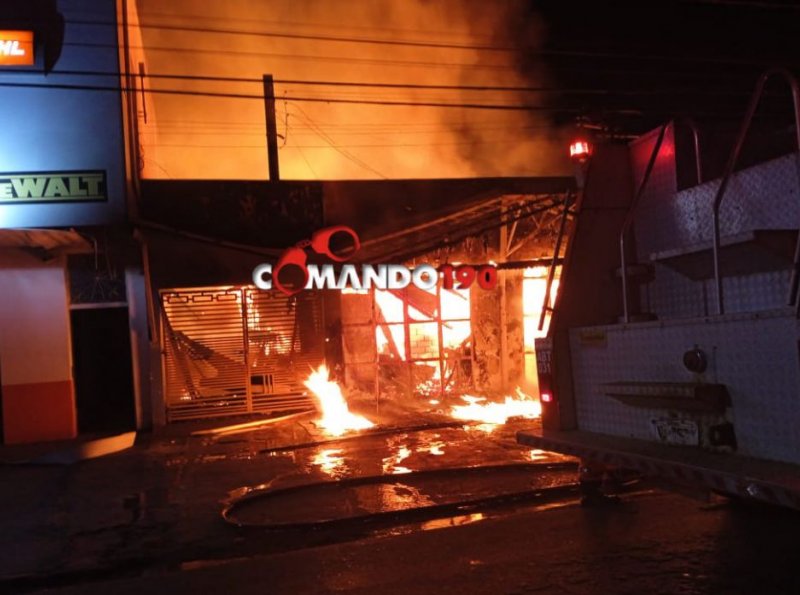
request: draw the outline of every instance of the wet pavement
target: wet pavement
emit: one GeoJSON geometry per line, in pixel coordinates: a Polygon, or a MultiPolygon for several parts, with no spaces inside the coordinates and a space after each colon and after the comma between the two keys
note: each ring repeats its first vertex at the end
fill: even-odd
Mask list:
{"type": "MultiPolygon", "coordinates": [[[[353,537],[347,532],[308,532],[281,537],[245,534],[221,520],[223,503],[250,488],[266,485],[277,488],[384,474],[401,476],[413,471],[480,465],[558,461],[564,458],[520,447],[514,442],[514,425],[487,432],[487,427],[436,427],[451,419],[384,414],[371,416],[385,433],[333,440],[315,427],[313,413],[263,428],[234,434],[193,436],[191,431],[241,421],[229,420],[170,426],[159,434],[140,436],[134,449],[68,466],[0,465],[2,532],[0,536],[0,589],[28,590],[41,586],[70,584],[99,577],[178,567],[189,560],[220,559],[294,549],[353,537]],[[428,424],[432,430],[402,431],[428,424]],[[287,449],[296,443],[305,447],[287,449]]],[[[392,487],[369,495],[361,488],[360,499],[375,511],[384,503],[390,506],[413,506],[414,500],[435,499],[442,486],[392,487]]],[[[508,478],[475,478],[468,486],[448,482],[451,503],[460,492],[492,493],[487,484],[508,478]]],[[[301,506],[286,500],[283,505],[298,518],[305,510],[312,511],[339,497],[309,498],[301,506]]],[[[515,488],[532,487],[542,474],[521,473],[530,479],[516,479],[515,488]]],[[[559,471],[565,483],[575,480],[573,474],[559,471]]],[[[271,514],[280,517],[280,505],[271,514]]],[[[14,457],[0,451],[6,461],[14,457]]]]}
{"type": "Polygon", "coordinates": [[[517,446],[513,433],[531,421],[514,422],[488,433],[486,427],[437,427],[444,419],[385,415],[377,420],[388,433],[332,442],[315,427],[312,415],[233,435],[191,436],[191,430],[230,422],[174,425],[158,435],[143,436],[132,450],[70,466],[1,465],[0,592],[31,592],[44,589],[75,593],[231,593],[377,593],[617,593],[800,592],[796,538],[800,531],[800,514],[715,504],[639,486],[618,507],[591,511],[579,507],[568,458],[517,446]],[[315,522],[456,503],[460,500],[548,491],[552,487],[563,491],[550,500],[501,500],[490,506],[444,509],[430,516],[387,518],[385,522],[314,526],[315,522]],[[223,505],[256,489],[279,490],[275,496],[254,499],[236,510],[237,518],[257,527],[239,528],[222,520],[223,505]],[[450,475],[449,468],[495,465],[493,470],[450,475]],[[374,476],[391,476],[390,480],[358,482],[374,476]],[[257,525],[287,523],[267,531],[257,525]]]}

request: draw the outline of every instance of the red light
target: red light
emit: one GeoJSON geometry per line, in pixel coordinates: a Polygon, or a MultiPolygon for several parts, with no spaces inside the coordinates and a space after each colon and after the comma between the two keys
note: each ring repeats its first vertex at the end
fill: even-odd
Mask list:
{"type": "Polygon", "coordinates": [[[540,396],[540,400],[545,403],[549,403],[553,401],[553,398],[551,394],[546,392],[542,392],[540,396]]]}
{"type": "Polygon", "coordinates": [[[591,152],[590,144],[586,141],[582,140],[577,140],[570,145],[570,157],[574,159],[583,159],[589,156],[591,152]]]}

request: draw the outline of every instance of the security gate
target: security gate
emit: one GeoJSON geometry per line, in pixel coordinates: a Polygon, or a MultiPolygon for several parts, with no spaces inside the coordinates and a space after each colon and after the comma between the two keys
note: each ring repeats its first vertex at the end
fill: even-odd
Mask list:
{"type": "Polygon", "coordinates": [[[322,319],[321,296],[316,292],[306,292],[290,297],[278,292],[264,291],[251,287],[162,291],[162,348],[165,376],[165,399],[168,421],[262,412],[283,411],[313,406],[302,383],[312,369],[324,361],[324,339],[322,319]]]}

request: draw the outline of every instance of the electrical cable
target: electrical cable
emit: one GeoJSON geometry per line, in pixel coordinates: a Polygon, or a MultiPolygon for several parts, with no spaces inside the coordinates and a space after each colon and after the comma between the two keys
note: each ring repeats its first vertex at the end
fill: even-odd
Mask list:
{"type": "MultiPolygon", "coordinates": [[[[334,104],[343,104],[387,106],[449,108],[498,110],[507,111],[565,111],[578,112],[576,108],[567,109],[550,107],[538,105],[514,104],[491,104],[469,103],[389,101],[381,100],[301,97],[286,97],[293,102],[304,102],[334,104]]],[[[142,89],[130,88],[119,85],[112,86],[92,85],[77,85],[60,83],[46,84],[14,82],[0,82],[0,88],[36,88],[48,90],[74,90],[112,92],[140,92],[142,89]]],[[[145,93],[154,94],[207,97],[212,98],[226,98],[256,100],[263,101],[263,94],[230,93],[226,92],[205,92],[176,89],[145,89],[145,93]]]]}
{"type": "MultiPolygon", "coordinates": [[[[727,96],[739,94],[744,95],[744,90],[737,92],[730,89],[687,88],[653,89],[569,88],[533,86],[485,85],[457,85],[409,83],[344,81],[296,79],[274,79],[273,83],[285,85],[382,89],[447,91],[515,93],[552,93],[562,95],[661,95],[665,93],[676,94],[722,95],[727,96]]],[[[263,78],[159,73],[146,73],[139,78],[159,80],[175,80],[205,82],[218,82],[252,84],[263,84],[263,78]]],[[[50,71],[47,76],[61,75],[68,76],[101,76],[118,78],[121,73],[102,71],[72,70],[50,71]]],[[[33,70],[14,70],[13,74],[41,74],[41,72],[33,70]]]]}
{"type": "MultiPolygon", "coordinates": [[[[761,61],[701,56],[696,54],[689,56],[670,56],[632,52],[627,54],[580,50],[531,48],[511,46],[477,45],[394,39],[381,39],[361,37],[352,37],[329,35],[316,35],[270,31],[254,31],[208,27],[196,27],[181,25],[155,24],[145,24],[140,22],[137,28],[186,33],[194,33],[287,39],[302,41],[317,41],[419,48],[424,49],[444,49],[466,51],[516,54],[523,51],[532,54],[555,56],[602,58],[707,63],[711,64],[754,65],[764,66],[761,61]]],[[[72,20],[69,24],[91,26],[118,26],[117,22],[89,20],[72,20]]],[[[46,19],[37,22],[51,22],[46,19]]]]}

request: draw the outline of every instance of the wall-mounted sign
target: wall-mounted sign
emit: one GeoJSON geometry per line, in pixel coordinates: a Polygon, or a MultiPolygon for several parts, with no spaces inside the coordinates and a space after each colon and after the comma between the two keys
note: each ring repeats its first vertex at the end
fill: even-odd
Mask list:
{"type": "Polygon", "coordinates": [[[0,173],[0,204],[58,203],[69,202],[107,201],[107,190],[106,171],[97,171],[38,172],[22,173],[0,173]]]}
{"type": "Polygon", "coordinates": [[[34,52],[33,31],[11,30],[0,30],[0,66],[34,66],[34,52]]]}

